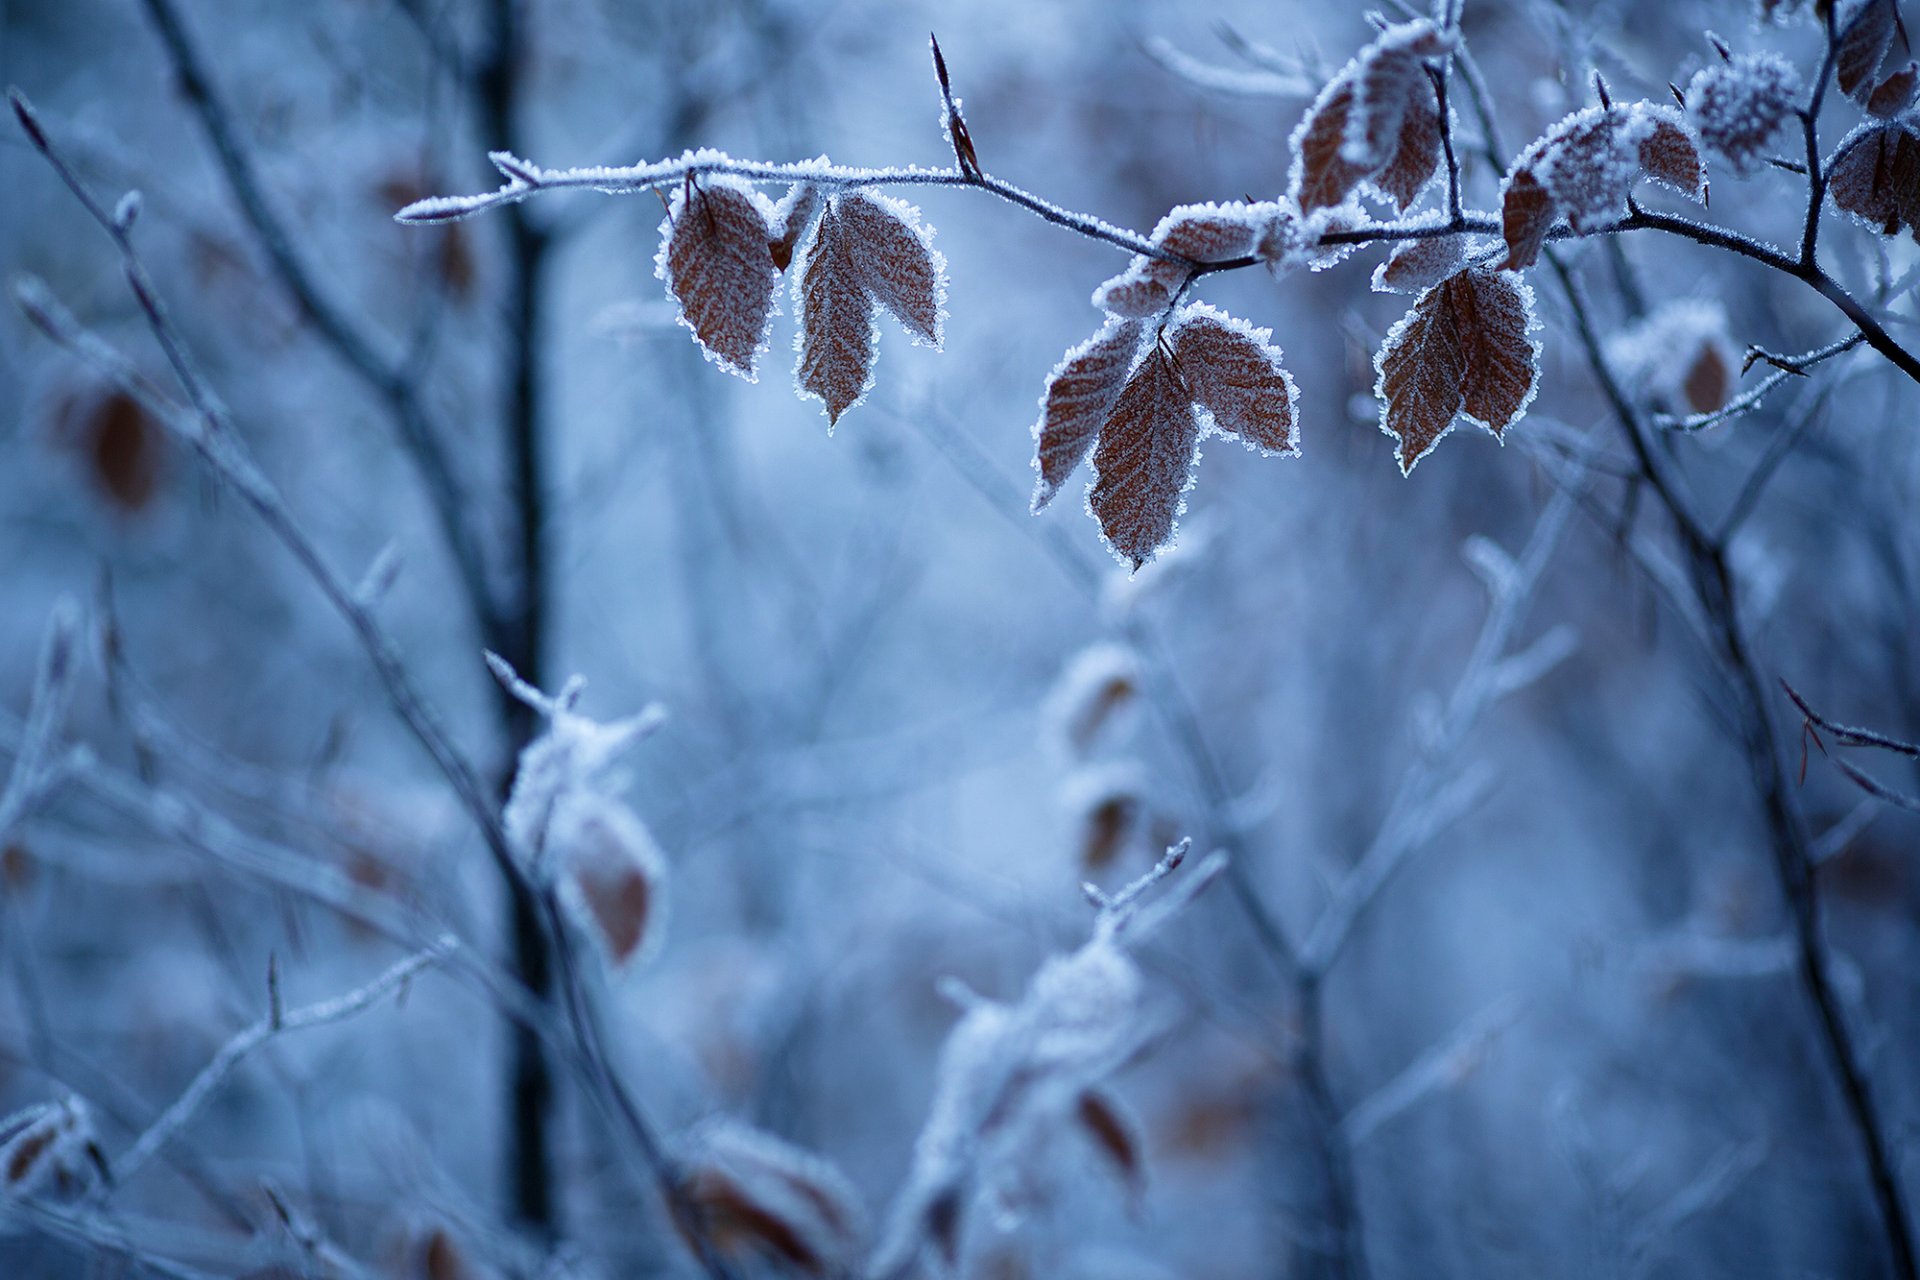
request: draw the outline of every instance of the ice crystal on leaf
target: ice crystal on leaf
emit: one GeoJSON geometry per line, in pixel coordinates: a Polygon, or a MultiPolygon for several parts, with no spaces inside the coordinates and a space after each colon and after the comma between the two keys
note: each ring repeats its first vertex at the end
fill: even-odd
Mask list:
{"type": "Polygon", "coordinates": [[[1530,287],[1515,274],[1471,268],[1452,275],[1423,294],[1412,309],[1389,333],[1376,359],[1376,395],[1381,405],[1381,429],[1398,441],[1396,456],[1405,475],[1463,418],[1485,427],[1498,438],[1524,413],[1537,388],[1539,353],[1530,287]]]}
{"type": "Polygon", "coordinates": [[[1705,145],[1723,158],[1736,173],[1749,175],[1765,164],[1767,149],[1794,115],[1796,96],[1801,89],[1798,74],[1790,63],[1774,54],[1742,55],[1705,67],[1694,75],[1685,92],[1686,112],[1705,145]]]}
{"type": "Polygon", "coordinates": [[[1828,195],[1835,207],[1887,236],[1898,235],[1904,228],[1920,243],[1920,137],[1904,123],[1874,123],[1864,125],[1843,141],[1828,174],[1828,195]]]}
{"type": "Polygon", "coordinates": [[[796,382],[802,394],[822,400],[831,428],[871,387],[877,337],[876,311],[884,309],[897,320],[915,341],[939,347],[945,290],[945,265],[917,211],[905,203],[867,191],[835,196],[820,215],[796,286],[800,318],[796,382]]]}
{"type": "Polygon", "coordinates": [[[1464,234],[1449,234],[1409,240],[1396,246],[1387,260],[1376,269],[1372,278],[1372,289],[1384,293],[1419,294],[1464,269],[1472,238],[1464,234]]]}
{"type": "Polygon", "coordinates": [[[932,1104],[916,1144],[911,1167],[870,1270],[877,1275],[902,1274],[930,1248],[949,1270],[961,1261],[970,1207],[985,1199],[1013,1217],[1028,1204],[1052,1137],[1068,1126],[1082,1126],[1132,1186],[1141,1174],[1138,1141],[1129,1122],[1097,1087],[1140,1051],[1153,1034],[1143,974],[1126,949],[1193,898],[1225,866],[1220,854],[1210,858],[1152,908],[1141,908],[1141,894],[1180,865],[1185,845],[1171,850],[1154,870],[1113,899],[1094,893],[1100,908],[1090,939],[1076,951],[1045,961],[1017,1003],[1004,1003],[953,988],[966,1010],[941,1049],[932,1104]]]}
{"type": "Polygon", "coordinates": [[[1620,376],[1650,401],[1676,413],[1711,413],[1723,408],[1733,395],[1741,365],[1740,353],[1729,335],[1727,314],[1721,303],[1701,298],[1670,301],[1609,343],[1608,354],[1620,376]]]}
{"type": "Polygon", "coordinates": [[[1425,69],[1428,60],[1449,55],[1456,41],[1455,35],[1422,20],[1389,26],[1324,87],[1289,140],[1294,155],[1290,191],[1304,213],[1340,205],[1364,185],[1405,211],[1438,169],[1442,135],[1438,100],[1425,69]]]}
{"type": "Polygon", "coordinates": [[[1834,18],[1835,28],[1833,51],[1835,81],[1842,92],[1850,97],[1861,97],[1873,87],[1875,76],[1893,42],[1899,22],[1898,0],[1851,0],[1841,4],[1834,18]]]}
{"type": "Polygon", "coordinates": [[[1041,475],[1033,506],[1042,508],[1092,446],[1096,480],[1089,492],[1089,505],[1111,550],[1136,569],[1171,539],[1192,475],[1203,430],[1230,436],[1266,453],[1297,453],[1293,406],[1296,390],[1265,330],[1254,328],[1201,304],[1180,308],[1139,357],[1140,322],[1111,320],[1091,342],[1073,350],[1050,377],[1036,434],[1036,468],[1041,475]]]}
{"type": "Polygon", "coordinates": [[[713,177],[700,185],[690,178],[674,196],[661,230],[662,242],[655,268],[680,306],[682,319],[710,359],[725,369],[753,381],[757,357],[766,346],[779,268],[770,249],[769,204],[756,190],[713,177]]]}
{"type": "Polygon", "coordinates": [[[1642,177],[1656,180],[1699,202],[1706,199],[1707,184],[1696,137],[1677,108],[1643,103],[1588,108],[1564,118],[1520,155],[1503,190],[1502,222],[1509,251],[1505,267],[1516,269],[1532,266],[1556,217],[1563,214],[1577,233],[1587,233],[1625,216],[1631,187],[1642,177]]]}
{"type": "Polygon", "coordinates": [[[752,1254],[774,1260],[810,1276],[853,1275],[865,1237],[865,1218],[854,1191],[839,1170],[820,1157],[761,1130],[731,1119],[713,1118],[695,1127],[680,1143],[679,1163],[688,1200],[699,1221],[681,1224],[683,1230],[699,1230],[712,1246],[727,1254],[752,1254]]]}

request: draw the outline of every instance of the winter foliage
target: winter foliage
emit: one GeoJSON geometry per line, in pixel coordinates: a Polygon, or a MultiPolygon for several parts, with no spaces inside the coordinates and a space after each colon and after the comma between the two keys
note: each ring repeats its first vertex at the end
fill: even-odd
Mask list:
{"type": "Polygon", "coordinates": [[[1920,971],[1920,667],[1920,478],[1920,73],[1900,0],[1471,1],[1345,6],[730,1],[713,7],[482,0],[268,9],[227,0],[83,0],[0,14],[15,147],[0,149],[10,313],[0,507],[11,545],[0,716],[0,1275],[1165,1280],[1169,1277],[1920,1276],[1915,977],[1920,971]],[[790,341],[794,396],[760,377],[790,341]]]}

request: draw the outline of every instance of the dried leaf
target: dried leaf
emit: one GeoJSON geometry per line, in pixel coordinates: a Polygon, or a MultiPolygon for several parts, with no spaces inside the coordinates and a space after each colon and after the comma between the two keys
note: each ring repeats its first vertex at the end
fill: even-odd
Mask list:
{"type": "Polygon", "coordinates": [[[93,1130],[90,1110],[80,1098],[68,1097],[56,1102],[34,1106],[0,1120],[0,1196],[22,1197],[41,1194],[62,1199],[70,1198],[91,1186],[99,1173],[101,1161],[93,1130]]]}
{"type": "Polygon", "coordinates": [[[1113,316],[1125,319],[1145,319],[1158,315],[1172,305],[1177,291],[1190,273],[1185,265],[1140,255],[1134,258],[1125,271],[1103,283],[1093,294],[1093,304],[1113,316]]]}
{"type": "Polygon", "coordinates": [[[1520,155],[1503,190],[1503,233],[1508,244],[1507,269],[1519,269],[1533,264],[1555,217],[1563,214],[1576,232],[1590,232],[1624,216],[1632,185],[1643,176],[1660,181],[1701,202],[1706,196],[1705,172],[1696,139],[1677,109],[1645,102],[1585,109],[1561,120],[1520,155]]]}
{"type": "Polygon", "coordinates": [[[1418,294],[1465,268],[1468,237],[1462,234],[1451,234],[1404,241],[1395,248],[1387,260],[1376,269],[1372,279],[1372,288],[1378,292],[1418,294]]]}
{"type": "Polygon", "coordinates": [[[1423,20],[1389,26],[1324,87],[1289,141],[1294,154],[1292,191],[1303,214],[1342,204],[1362,183],[1372,179],[1374,187],[1404,210],[1433,176],[1440,153],[1440,126],[1436,96],[1424,70],[1424,59],[1443,55],[1453,47],[1453,37],[1423,20]]]}
{"type": "Polygon", "coordinates": [[[1042,402],[1042,416],[1033,429],[1036,444],[1035,469],[1039,475],[1031,508],[1036,513],[1045,507],[1085,457],[1122,388],[1140,343],[1143,325],[1112,318],[1090,340],[1071,350],[1049,376],[1042,402]]]}
{"type": "Polygon", "coordinates": [[[775,205],[769,220],[771,228],[770,253],[777,270],[784,272],[789,266],[800,242],[811,227],[824,199],[822,189],[813,183],[797,183],[792,186],[784,197],[775,205]]]}
{"type": "Polygon", "coordinates": [[[1839,21],[1835,36],[1833,53],[1836,82],[1843,93],[1854,98],[1863,87],[1870,85],[1892,43],[1898,19],[1898,0],[1858,0],[1839,21]]]}
{"type": "Polygon", "coordinates": [[[865,191],[839,196],[834,203],[843,234],[851,239],[851,259],[862,285],[916,340],[937,348],[940,344],[941,307],[944,296],[944,261],[931,245],[931,236],[910,204],[865,191]]]}
{"type": "Polygon", "coordinates": [[[1229,204],[1205,203],[1178,206],[1169,212],[1156,227],[1151,238],[1156,247],[1194,262],[1211,263],[1230,261],[1251,256],[1264,226],[1278,207],[1272,204],[1229,204]]]}
{"type": "Polygon", "coordinates": [[[1892,119],[1903,113],[1913,102],[1920,83],[1920,65],[1910,61],[1906,66],[1892,73],[1877,85],[1867,97],[1865,107],[1870,114],[1881,119],[1892,119]]]}
{"type": "Polygon", "coordinates": [[[877,335],[870,300],[833,205],[823,212],[807,256],[800,283],[800,354],[796,376],[801,392],[817,397],[824,403],[831,427],[845,411],[860,400],[871,385],[877,335]]]}
{"type": "Polygon", "coordinates": [[[1170,336],[1174,365],[1194,403],[1207,415],[1212,429],[1263,452],[1298,455],[1293,406],[1297,389],[1281,363],[1281,352],[1269,344],[1270,331],[1253,328],[1210,307],[1199,305],[1186,308],[1170,336]]]}
{"type": "Polygon", "coordinates": [[[1827,191],[1835,207],[1868,224],[1883,235],[1892,236],[1906,228],[1920,243],[1920,140],[1901,125],[1872,127],[1843,144],[1841,156],[1829,171],[1827,191]]]}
{"type": "Polygon", "coordinates": [[[655,268],[681,309],[681,316],[707,354],[723,368],[752,380],[757,356],[764,347],[771,318],[778,270],[770,249],[771,236],[762,199],[752,191],[715,177],[702,186],[690,182],[674,195],[662,232],[662,245],[655,268]]]}
{"type": "Polygon", "coordinates": [[[1530,290],[1514,275],[1474,268],[1456,274],[1422,295],[1413,308],[1389,333],[1376,360],[1376,394],[1382,403],[1382,430],[1400,442],[1395,454],[1406,475],[1462,417],[1484,426],[1498,438],[1523,414],[1536,389],[1539,347],[1529,334],[1534,326],[1530,290]]]}
{"type": "Polygon", "coordinates": [[[810,1275],[847,1275],[858,1256],[864,1234],[862,1215],[844,1178],[822,1159],[771,1135],[734,1121],[720,1120],[700,1125],[689,1138],[683,1159],[688,1197],[697,1216],[697,1224],[682,1224],[682,1230],[697,1225],[714,1247],[728,1254],[755,1254],[779,1260],[810,1275]]]}
{"type": "Polygon", "coordinates": [[[1109,546],[1136,569],[1170,538],[1197,460],[1199,425],[1185,387],[1164,348],[1156,342],[1121,391],[1100,432],[1093,461],[1097,478],[1088,499],[1109,546]]]}
{"type": "Polygon", "coordinates": [[[1081,1094],[1077,1106],[1077,1118],[1096,1146],[1112,1163],[1127,1186],[1130,1197],[1137,1205],[1144,1196],[1146,1176],[1144,1156],[1144,1139],[1139,1126],[1118,1100],[1104,1090],[1088,1089],[1081,1094]]]}
{"type": "Polygon", "coordinates": [[[1504,266],[1508,269],[1522,269],[1535,265],[1556,217],[1556,209],[1552,198],[1530,170],[1522,168],[1515,170],[1507,181],[1502,202],[1502,232],[1508,251],[1504,266]]]}
{"type": "Polygon", "coordinates": [[[58,418],[59,432],[80,450],[90,479],[114,506],[127,513],[141,511],[152,499],[158,487],[165,442],[164,432],[138,400],[117,389],[96,394],[83,392],[61,408],[58,418]]]}
{"type": "Polygon", "coordinates": [[[1744,174],[1755,172],[1765,160],[1767,150],[1782,129],[1794,116],[1801,81],[1792,64],[1775,54],[1742,55],[1707,66],[1694,75],[1685,94],[1686,110],[1704,144],[1725,158],[1736,172],[1744,174]]]}
{"type": "Polygon", "coordinates": [[[616,967],[628,965],[657,944],[664,901],[665,862],[644,826],[623,804],[594,793],[574,793],[561,799],[546,839],[560,866],[564,897],[616,967]]]}

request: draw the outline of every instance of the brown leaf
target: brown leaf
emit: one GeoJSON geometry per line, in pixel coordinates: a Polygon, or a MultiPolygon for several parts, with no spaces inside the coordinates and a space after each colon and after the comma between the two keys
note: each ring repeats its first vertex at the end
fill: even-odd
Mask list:
{"type": "Polygon", "coordinates": [[[1909,62],[1906,66],[1892,73],[1877,85],[1867,97],[1864,108],[1871,114],[1882,119],[1892,119],[1904,112],[1913,102],[1920,83],[1920,64],[1909,62]]]}
{"type": "Polygon", "coordinates": [[[1395,454],[1407,475],[1461,416],[1487,427],[1497,438],[1522,415],[1536,387],[1538,347],[1528,334],[1533,325],[1530,291],[1515,276],[1476,268],[1458,273],[1428,291],[1389,333],[1377,359],[1376,395],[1382,401],[1382,429],[1400,442],[1395,454]]]}
{"type": "Polygon", "coordinates": [[[702,1168],[687,1183],[688,1196],[699,1211],[707,1240],[715,1247],[730,1254],[750,1250],[771,1255],[810,1275],[825,1275],[827,1261],[795,1225],[757,1201],[743,1187],[722,1171],[702,1168]]]}
{"type": "Polygon", "coordinates": [[[564,798],[556,809],[547,840],[559,860],[568,900],[616,967],[626,965],[642,953],[657,934],[666,866],[646,829],[622,804],[597,795],[585,794],[564,798]]]}
{"type": "Polygon", "coordinates": [[[682,1224],[682,1230],[698,1227],[713,1247],[729,1254],[750,1253],[772,1258],[812,1275],[844,1274],[861,1247],[863,1223],[844,1179],[824,1161],[771,1135],[729,1120],[700,1126],[685,1160],[687,1197],[696,1221],[682,1224]]]}
{"type": "Polygon", "coordinates": [[[944,290],[943,265],[915,211],[904,203],[871,193],[857,192],[838,197],[834,202],[842,234],[851,239],[849,259],[867,292],[902,324],[914,338],[936,348],[940,345],[940,308],[944,290]]]}
{"type": "Polygon", "coordinates": [[[1137,798],[1129,794],[1109,794],[1100,799],[1083,814],[1078,853],[1079,865],[1088,872],[1097,872],[1110,865],[1128,844],[1140,807],[1137,798]]]}
{"type": "Polygon", "coordinates": [[[1036,442],[1035,468],[1039,475],[1031,508],[1036,513],[1046,506],[1085,457],[1120,392],[1140,343],[1143,325],[1111,318],[1091,339],[1070,351],[1049,376],[1042,402],[1043,413],[1033,432],[1036,442]]]}
{"type": "Polygon", "coordinates": [[[708,179],[703,187],[690,180],[672,199],[656,269],[681,307],[682,318],[707,354],[721,367],[752,380],[757,356],[764,344],[770,322],[778,270],[770,249],[770,227],[754,192],[719,179],[708,179]]]}
{"type": "Polygon", "coordinates": [[[1695,138],[1677,117],[1655,116],[1650,123],[1649,130],[1639,142],[1639,162],[1647,176],[1670,186],[1693,199],[1704,202],[1707,191],[1705,168],[1695,138]]]}
{"type": "Polygon", "coordinates": [[[1144,1140],[1138,1126],[1117,1100],[1102,1090],[1089,1089],[1080,1094],[1076,1113],[1078,1120],[1100,1150],[1113,1164],[1127,1186],[1131,1197],[1138,1203],[1145,1189],[1144,1140]]]}
{"type": "Polygon", "coordinates": [[[1507,181],[1502,199],[1502,232],[1509,252],[1503,265],[1506,269],[1519,270],[1535,265],[1557,213],[1552,197],[1529,168],[1517,168],[1507,181]]]}
{"type": "Polygon", "coordinates": [[[1410,207],[1438,171],[1442,152],[1442,129],[1436,102],[1429,87],[1405,114],[1396,146],[1387,165],[1368,180],[1403,213],[1410,207]]]}
{"type": "Polygon", "coordinates": [[[1353,100],[1353,84],[1343,76],[1326,85],[1289,141],[1295,156],[1293,194],[1303,214],[1342,204],[1370,171],[1343,158],[1342,147],[1353,100]]]}
{"type": "Polygon", "coordinates": [[[1189,274],[1187,266],[1141,255],[1134,258],[1126,270],[1104,282],[1096,290],[1092,299],[1093,305],[1121,319],[1145,319],[1158,315],[1172,305],[1177,291],[1189,274]]]}
{"type": "Polygon", "coordinates": [[[1465,268],[1467,243],[1465,234],[1426,237],[1402,242],[1375,272],[1372,285],[1376,291],[1418,294],[1465,268]]]}
{"type": "Polygon", "coordinates": [[[1137,569],[1171,537],[1196,460],[1199,426],[1187,392],[1165,350],[1156,343],[1124,386],[1100,433],[1093,460],[1097,478],[1088,500],[1110,547],[1137,569]]]}
{"type": "Polygon", "coordinates": [[[817,185],[810,183],[796,183],[774,207],[771,217],[770,253],[777,270],[784,272],[789,266],[800,241],[811,227],[823,200],[823,193],[817,185]]]}
{"type": "Polygon", "coordinates": [[[84,393],[64,407],[60,416],[63,433],[70,432],[85,461],[88,474],[104,496],[123,512],[134,513],[146,507],[157,490],[165,441],[163,430],[136,398],[114,389],[94,396],[84,393]]]}
{"type": "Polygon", "coordinates": [[[1293,406],[1296,391],[1291,377],[1280,363],[1281,353],[1268,343],[1269,331],[1256,330],[1207,306],[1186,307],[1170,339],[1174,364],[1194,403],[1209,416],[1213,429],[1261,451],[1298,455],[1293,406]]]}
{"type": "Polygon", "coordinates": [[[1897,235],[1904,227],[1920,242],[1920,142],[1902,126],[1886,126],[1851,141],[1829,172],[1827,189],[1834,206],[1873,227],[1883,235],[1897,235]]]}
{"type": "Polygon", "coordinates": [[[1863,0],[1850,8],[1835,34],[1833,53],[1836,82],[1843,93],[1853,98],[1861,88],[1871,84],[1892,42],[1898,18],[1897,0],[1863,0]]]}
{"type": "Polygon", "coordinates": [[[1735,383],[1735,375],[1717,344],[1704,343],[1683,378],[1682,390],[1689,406],[1694,413],[1713,413],[1724,407],[1731,397],[1735,383]]]}
{"type": "MultiPolygon", "coordinates": [[[[1209,263],[1230,261],[1252,255],[1263,227],[1249,215],[1249,207],[1207,203],[1179,206],[1169,212],[1155,228],[1151,241],[1156,247],[1194,262],[1209,263]]],[[[1260,206],[1269,210],[1275,206],[1260,206]]]]}
{"type": "Polygon", "coordinates": [[[801,347],[796,379],[803,393],[818,397],[825,405],[831,427],[847,409],[859,401],[871,384],[877,334],[872,317],[872,305],[833,203],[821,216],[802,274],[800,301],[801,347]]]}

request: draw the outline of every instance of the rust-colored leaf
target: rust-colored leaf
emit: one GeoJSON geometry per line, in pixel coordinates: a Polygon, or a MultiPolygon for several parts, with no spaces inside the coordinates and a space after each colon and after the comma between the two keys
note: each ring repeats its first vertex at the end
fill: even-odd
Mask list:
{"type": "Polygon", "coordinates": [[[1498,438],[1522,415],[1536,387],[1538,347],[1529,335],[1533,325],[1530,291],[1515,276],[1472,268],[1456,274],[1428,291],[1389,333],[1377,359],[1376,394],[1382,403],[1382,430],[1399,441],[1395,456],[1407,475],[1462,416],[1485,427],[1498,438]]]}
{"type": "Polygon", "coordinates": [[[1502,232],[1508,251],[1504,266],[1508,269],[1524,269],[1535,264],[1556,216],[1555,202],[1529,168],[1517,168],[1509,178],[1502,197],[1502,232]]]}
{"type": "Polygon", "coordinates": [[[1836,31],[1833,51],[1836,82],[1843,93],[1851,97],[1870,84],[1892,43],[1898,19],[1898,0],[1863,0],[1849,8],[1836,31]]]}
{"type": "Polygon", "coordinates": [[[1347,161],[1341,152],[1353,99],[1353,86],[1346,78],[1336,78],[1323,90],[1290,140],[1295,155],[1293,193],[1303,215],[1342,204],[1367,175],[1367,168],[1347,161]]]}
{"type": "Polygon", "coordinates": [[[1035,426],[1037,483],[1031,508],[1036,513],[1046,506],[1085,457],[1119,394],[1140,344],[1142,325],[1112,318],[1091,339],[1070,351],[1049,377],[1042,400],[1042,416],[1035,426]]]}
{"type": "Polygon", "coordinates": [[[691,180],[672,198],[656,269],[680,307],[682,318],[709,357],[723,368],[752,380],[757,355],[764,346],[771,317],[778,270],[770,250],[770,230],[760,202],[752,191],[713,177],[700,186],[691,180]]]}
{"type": "Polygon", "coordinates": [[[1920,83],[1920,66],[1910,61],[1906,66],[1892,73],[1874,87],[1865,102],[1865,109],[1874,116],[1883,119],[1893,119],[1905,111],[1913,102],[1920,83]]]}
{"type": "Polygon", "coordinates": [[[798,245],[812,225],[823,199],[821,188],[811,183],[796,183],[775,206],[770,219],[771,236],[769,246],[770,254],[777,270],[784,272],[790,265],[798,245]]]}
{"type": "Polygon", "coordinates": [[[826,1261],[795,1225],[756,1200],[737,1182],[721,1170],[701,1169],[688,1181],[688,1195],[699,1211],[707,1240],[716,1248],[729,1253],[752,1251],[771,1255],[811,1275],[826,1274],[826,1261]]]}
{"type": "Polygon", "coordinates": [[[644,825],[621,803],[595,795],[578,795],[563,799],[555,813],[548,838],[563,873],[567,898],[615,966],[628,965],[644,952],[658,933],[666,866],[644,825]]]}
{"type": "Polygon", "coordinates": [[[807,256],[800,284],[801,343],[797,379],[801,391],[822,400],[832,426],[846,410],[859,401],[871,384],[877,334],[871,313],[873,308],[834,206],[823,212],[807,256]]]}
{"type": "Polygon", "coordinates": [[[683,1232],[697,1229],[712,1246],[723,1253],[771,1258],[810,1275],[846,1275],[862,1244],[863,1224],[851,1192],[837,1171],[820,1159],[773,1136],[732,1121],[716,1121],[700,1126],[685,1157],[687,1198],[693,1221],[680,1223],[683,1232]]]}
{"type": "Polygon", "coordinates": [[[1688,368],[1682,383],[1682,391],[1691,410],[1696,413],[1711,413],[1723,408],[1731,398],[1736,376],[1716,344],[1703,344],[1695,358],[1688,368]]]}
{"type": "Polygon", "coordinates": [[[1185,265],[1142,256],[1134,258],[1126,270],[1104,282],[1095,292],[1092,299],[1095,306],[1120,319],[1145,319],[1158,315],[1172,305],[1177,291],[1189,273],[1185,265]]]}
{"type": "Polygon", "coordinates": [[[1138,1203],[1145,1190],[1144,1140],[1138,1126],[1117,1100],[1102,1090],[1088,1089],[1079,1096],[1076,1112],[1077,1118],[1096,1146],[1114,1166],[1127,1186],[1131,1197],[1138,1203]]]}
{"type": "Polygon", "coordinates": [[[1436,99],[1422,77],[1422,96],[1410,105],[1403,118],[1396,145],[1387,164],[1368,180],[1403,213],[1411,206],[1438,171],[1442,153],[1442,130],[1436,99]]]}
{"type": "Polygon", "coordinates": [[[1213,429],[1265,452],[1298,454],[1293,405],[1296,393],[1292,378],[1281,365],[1281,353],[1268,343],[1269,331],[1257,330],[1206,306],[1186,308],[1171,337],[1174,365],[1194,403],[1208,415],[1213,429]]]}
{"type": "Polygon", "coordinates": [[[849,238],[849,259],[863,288],[918,340],[937,348],[940,343],[940,309],[944,291],[943,267],[928,234],[910,205],[873,193],[857,192],[838,197],[834,203],[842,234],[849,238]]]}
{"type": "Polygon", "coordinates": [[[1375,291],[1420,294],[1466,267],[1467,236],[1458,234],[1426,237],[1402,242],[1376,271],[1372,279],[1375,291]]]}
{"type": "Polygon", "coordinates": [[[1654,116],[1645,125],[1646,133],[1638,142],[1639,162],[1648,177],[1666,184],[1697,201],[1704,201],[1707,193],[1705,168],[1695,137],[1676,117],[1654,116]]]}
{"type": "Polygon", "coordinates": [[[1827,192],[1835,207],[1870,225],[1883,235],[1893,236],[1905,228],[1920,242],[1920,140],[1900,125],[1881,127],[1851,142],[1829,172],[1827,192]]]}
{"type": "Polygon", "coordinates": [[[1131,794],[1115,793],[1100,797],[1083,815],[1079,841],[1078,862],[1087,872],[1097,872],[1110,865],[1128,844],[1138,816],[1139,806],[1137,798],[1131,794]]]}
{"type": "Polygon", "coordinates": [[[1097,478],[1088,499],[1110,548],[1137,568],[1170,539],[1196,459],[1199,425],[1185,387],[1162,345],[1152,346],[1120,393],[1100,433],[1093,460],[1097,478]]]}

